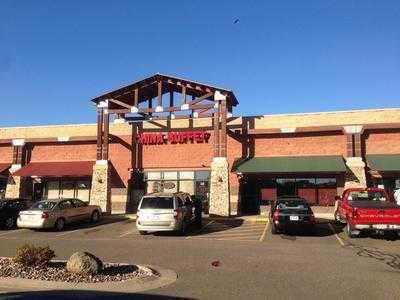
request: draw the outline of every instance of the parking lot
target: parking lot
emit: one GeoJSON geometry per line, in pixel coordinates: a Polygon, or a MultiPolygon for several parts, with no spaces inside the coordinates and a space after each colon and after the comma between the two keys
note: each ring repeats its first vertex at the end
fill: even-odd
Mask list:
{"type": "Polygon", "coordinates": [[[56,240],[60,239],[75,240],[107,240],[122,239],[155,240],[172,239],[189,241],[194,240],[229,241],[234,242],[254,242],[267,244],[271,246],[284,243],[301,245],[320,244],[330,246],[336,246],[345,247],[358,246],[373,247],[388,250],[395,250],[400,244],[400,238],[389,238],[385,236],[375,235],[349,239],[344,232],[341,226],[330,220],[322,219],[318,219],[316,230],[312,233],[299,229],[283,234],[271,235],[270,225],[268,220],[258,221],[251,221],[239,218],[233,219],[215,219],[205,218],[201,228],[192,226],[187,233],[183,236],[177,233],[169,232],[160,232],[140,235],[135,226],[135,220],[127,218],[123,216],[105,216],[96,224],[86,223],[74,224],[67,226],[64,230],[60,232],[53,230],[32,230],[28,229],[0,230],[0,240],[20,239],[25,240],[56,240]]]}
{"type": "Polygon", "coordinates": [[[0,230],[0,256],[13,256],[16,248],[27,241],[39,245],[49,245],[56,253],[58,259],[66,259],[75,251],[90,251],[106,261],[151,264],[173,269],[179,273],[179,279],[175,284],[149,293],[155,295],[180,296],[186,298],[263,298],[267,290],[271,297],[280,297],[306,299],[311,295],[317,298],[362,298],[367,295],[376,299],[385,298],[384,290],[390,292],[390,299],[400,295],[400,290],[396,285],[400,271],[400,239],[392,240],[377,236],[363,237],[349,240],[340,226],[328,220],[318,219],[318,224],[314,233],[296,231],[285,234],[272,235],[269,221],[254,222],[247,219],[216,219],[204,218],[202,228],[193,228],[184,236],[172,233],[160,233],[140,235],[135,228],[135,220],[119,216],[103,217],[98,224],[85,223],[69,226],[63,231],[41,230],[35,231],[26,229],[0,230]],[[199,286],[199,274],[207,274],[201,277],[202,284],[199,286]],[[211,265],[213,261],[218,261],[218,268],[211,265]]]}

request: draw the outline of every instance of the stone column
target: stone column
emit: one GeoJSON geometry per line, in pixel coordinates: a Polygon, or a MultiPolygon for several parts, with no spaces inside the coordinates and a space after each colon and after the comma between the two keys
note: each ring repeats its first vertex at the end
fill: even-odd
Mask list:
{"type": "Polygon", "coordinates": [[[13,176],[12,174],[21,168],[25,162],[24,155],[24,151],[25,139],[12,139],[13,151],[13,160],[11,168],[9,170],[10,174],[8,178],[6,189],[5,197],[14,199],[15,198],[25,197],[25,178],[18,176],[13,176]]]}
{"type": "Polygon", "coordinates": [[[5,198],[10,198],[12,199],[17,198],[24,197],[24,185],[25,181],[23,177],[17,176],[13,176],[12,173],[15,172],[21,168],[21,165],[13,164],[9,170],[10,174],[8,178],[6,189],[5,198]]]}
{"type": "Polygon", "coordinates": [[[230,206],[229,183],[229,171],[228,167],[229,165],[226,157],[214,157],[214,158],[211,164],[210,194],[210,200],[209,215],[230,216],[230,206]]]}
{"type": "MultiPolygon", "coordinates": [[[[214,141],[215,145],[214,152],[214,157],[211,166],[210,193],[210,198],[209,215],[230,216],[230,204],[229,181],[229,164],[226,155],[226,136],[221,136],[222,138],[223,145],[220,144],[221,134],[226,135],[226,104],[221,111],[220,105],[217,105],[214,113],[214,141]]],[[[217,91],[214,93],[214,101],[217,103],[226,103],[226,96],[217,91]]]]}
{"type": "Polygon", "coordinates": [[[95,165],[93,167],[92,183],[91,188],[90,203],[95,205],[99,205],[104,213],[111,213],[111,185],[110,168],[108,160],[97,160],[95,165]]]}
{"type": "Polygon", "coordinates": [[[347,169],[345,183],[344,188],[360,187],[366,187],[367,185],[365,166],[366,166],[362,158],[362,143],[361,138],[363,131],[363,125],[352,125],[350,126],[344,126],[343,130],[346,135],[347,139],[347,145],[346,143],[347,153],[346,163],[347,169]]]}
{"type": "Polygon", "coordinates": [[[367,185],[366,179],[365,164],[361,157],[348,157],[346,160],[346,165],[348,169],[346,173],[345,189],[349,188],[358,187],[366,187],[367,185]]]}

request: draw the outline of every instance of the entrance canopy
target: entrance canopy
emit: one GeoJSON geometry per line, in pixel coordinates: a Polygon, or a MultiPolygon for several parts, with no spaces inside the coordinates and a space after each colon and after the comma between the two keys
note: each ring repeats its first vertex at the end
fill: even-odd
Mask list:
{"type": "Polygon", "coordinates": [[[245,161],[237,163],[236,170],[237,173],[273,173],[277,174],[282,173],[318,173],[322,172],[329,173],[341,173],[346,171],[346,167],[342,156],[311,156],[293,157],[286,156],[282,157],[255,157],[245,161]]]}
{"type": "Polygon", "coordinates": [[[366,156],[367,164],[370,169],[375,171],[388,172],[400,172],[400,154],[379,154],[377,155],[368,155],[366,156]]]}
{"type": "Polygon", "coordinates": [[[176,112],[187,111],[192,114],[195,112],[198,117],[205,116],[214,110],[215,94],[217,91],[226,97],[226,105],[229,112],[235,106],[239,103],[232,91],[226,89],[181,78],[160,74],[158,73],[154,75],[132,83],[128,85],[96,97],[91,100],[96,103],[107,106],[108,112],[122,116],[128,120],[138,120],[151,118],[153,120],[165,118],[166,115],[176,112]],[[174,97],[175,92],[181,95],[181,101],[175,101],[174,97]],[[164,94],[169,94],[168,100],[163,98],[164,94]]]}
{"type": "Polygon", "coordinates": [[[28,177],[41,177],[81,177],[92,176],[93,171],[94,161],[59,161],[55,162],[32,162],[26,165],[12,174],[15,176],[28,177]]]}

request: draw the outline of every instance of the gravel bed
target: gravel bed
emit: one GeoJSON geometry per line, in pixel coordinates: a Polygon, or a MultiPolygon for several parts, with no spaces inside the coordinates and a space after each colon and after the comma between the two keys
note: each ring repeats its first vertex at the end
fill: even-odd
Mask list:
{"type": "Polygon", "coordinates": [[[62,282],[81,283],[90,283],[118,281],[124,281],[132,279],[151,279],[151,277],[157,277],[160,275],[148,268],[140,266],[123,264],[115,264],[105,263],[103,271],[99,274],[95,275],[81,275],[68,272],[65,267],[67,262],[58,262],[60,261],[51,262],[45,267],[24,267],[19,264],[13,262],[13,260],[9,258],[0,258],[0,277],[6,277],[21,278],[41,280],[62,282]]]}

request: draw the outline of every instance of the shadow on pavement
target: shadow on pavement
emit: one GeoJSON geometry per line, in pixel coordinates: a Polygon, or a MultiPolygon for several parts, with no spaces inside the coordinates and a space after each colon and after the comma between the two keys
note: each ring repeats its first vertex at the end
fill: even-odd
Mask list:
{"type": "Polygon", "coordinates": [[[50,290],[48,291],[40,291],[18,292],[12,292],[4,294],[0,294],[0,299],[3,300],[7,299],[24,300],[47,300],[70,299],[101,299],[99,300],[107,299],[111,299],[115,300],[120,299],[160,299],[164,300],[171,299],[192,299],[190,298],[184,298],[172,296],[167,296],[147,294],[137,293],[107,292],[90,291],[72,290],[50,290]]]}
{"type": "Polygon", "coordinates": [[[332,224],[332,221],[325,219],[318,219],[314,229],[310,230],[306,227],[300,227],[294,226],[287,228],[284,232],[280,234],[281,238],[291,240],[295,240],[297,236],[302,237],[324,237],[331,236],[337,233],[342,231],[342,229],[332,224]],[[333,227],[333,232],[332,230],[333,227]]]}
{"type": "MultiPolygon", "coordinates": [[[[96,223],[92,223],[88,221],[77,222],[66,225],[62,232],[66,232],[79,229],[87,229],[94,228],[98,226],[104,225],[121,222],[126,223],[135,223],[135,221],[123,216],[104,216],[96,223]]],[[[51,231],[55,231],[55,229],[35,229],[35,231],[44,231],[42,232],[51,231]]]]}

